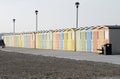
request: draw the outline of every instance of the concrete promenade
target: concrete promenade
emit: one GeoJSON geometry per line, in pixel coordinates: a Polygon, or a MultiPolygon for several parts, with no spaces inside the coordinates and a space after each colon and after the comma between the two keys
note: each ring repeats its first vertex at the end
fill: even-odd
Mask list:
{"type": "Polygon", "coordinates": [[[90,53],[75,52],[67,51],[63,51],[49,50],[36,49],[22,48],[12,48],[6,47],[8,48],[0,48],[0,50],[5,51],[11,52],[15,52],[27,54],[39,55],[46,56],[56,57],[61,58],[65,58],[79,60],[85,60],[90,61],[103,62],[115,64],[119,64],[120,66],[120,55],[101,55],[90,53]]]}

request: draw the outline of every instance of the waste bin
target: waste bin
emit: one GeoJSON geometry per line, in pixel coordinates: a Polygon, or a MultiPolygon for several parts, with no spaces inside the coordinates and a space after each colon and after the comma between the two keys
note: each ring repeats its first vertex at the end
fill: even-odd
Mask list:
{"type": "Polygon", "coordinates": [[[5,48],[5,44],[3,40],[0,40],[0,46],[2,46],[2,48],[5,48]]]}
{"type": "Polygon", "coordinates": [[[103,49],[103,53],[106,55],[111,55],[112,53],[112,44],[104,44],[103,49]]]}

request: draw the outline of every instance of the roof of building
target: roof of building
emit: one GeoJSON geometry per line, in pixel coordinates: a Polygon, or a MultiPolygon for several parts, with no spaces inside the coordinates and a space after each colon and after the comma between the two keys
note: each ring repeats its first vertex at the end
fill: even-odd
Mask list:
{"type": "Polygon", "coordinates": [[[104,25],[104,26],[109,28],[110,29],[120,29],[120,25],[104,25]]]}

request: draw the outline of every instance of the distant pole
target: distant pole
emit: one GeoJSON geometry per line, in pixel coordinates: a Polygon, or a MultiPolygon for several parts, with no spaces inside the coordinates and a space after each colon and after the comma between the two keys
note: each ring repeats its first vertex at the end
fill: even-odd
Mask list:
{"type": "Polygon", "coordinates": [[[17,19],[13,19],[13,32],[15,35],[15,20],[17,19]]]}
{"type": "Polygon", "coordinates": [[[38,10],[35,10],[36,18],[36,33],[38,30],[38,10]]]}
{"type": "Polygon", "coordinates": [[[78,12],[79,2],[77,2],[75,3],[76,7],[76,28],[78,28],[78,12]]]}
{"type": "Polygon", "coordinates": [[[36,48],[36,32],[38,32],[38,10],[35,10],[36,18],[36,29],[34,42],[34,48],[36,48]]]}

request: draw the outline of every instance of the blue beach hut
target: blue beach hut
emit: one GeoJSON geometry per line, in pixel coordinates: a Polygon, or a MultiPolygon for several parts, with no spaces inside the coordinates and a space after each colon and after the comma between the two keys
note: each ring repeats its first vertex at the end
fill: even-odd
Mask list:
{"type": "Polygon", "coordinates": [[[25,48],[28,48],[28,33],[25,33],[24,38],[25,38],[24,42],[25,40],[25,48]]]}
{"type": "Polygon", "coordinates": [[[64,50],[63,42],[64,38],[64,33],[62,29],[60,31],[59,29],[60,35],[60,42],[59,46],[60,44],[59,48],[60,50],[64,50]]]}
{"type": "Polygon", "coordinates": [[[92,50],[92,27],[88,27],[86,30],[87,43],[87,52],[91,52],[92,50]]]}
{"type": "Polygon", "coordinates": [[[44,49],[44,32],[42,32],[41,35],[41,48],[44,49]]]}

